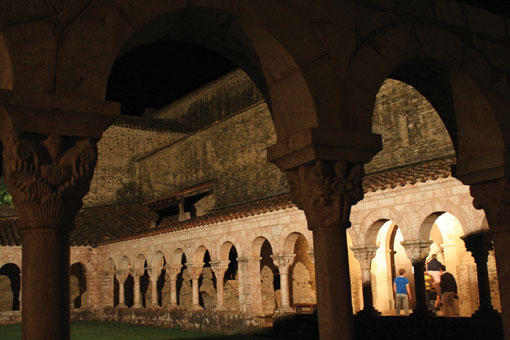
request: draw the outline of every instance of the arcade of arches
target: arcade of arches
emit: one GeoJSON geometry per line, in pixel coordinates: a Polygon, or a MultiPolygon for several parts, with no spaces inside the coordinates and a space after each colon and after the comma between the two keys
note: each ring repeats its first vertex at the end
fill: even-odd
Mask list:
{"type": "Polygon", "coordinates": [[[135,322],[154,311],[169,325],[192,327],[190,319],[202,314],[213,329],[232,319],[237,327],[261,326],[265,315],[294,313],[296,309],[317,304],[320,339],[353,339],[352,314],[373,315],[392,313],[394,301],[391,283],[399,267],[406,268],[414,292],[411,304],[415,317],[428,316],[422,267],[433,253],[458,280],[460,315],[502,316],[505,340],[510,337],[510,278],[510,230],[508,145],[510,133],[510,19],[458,1],[279,1],[220,0],[202,1],[32,1],[0,3],[0,136],[2,148],[2,174],[15,207],[1,207],[0,250],[0,304],[2,321],[22,319],[23,339],[69,339],[69,316],[135,322]],[[113,82],[116,62],[136,51],[170,41],[187,42],[219,53],[241,68],[161,109],[145,111],[141,117],[119,116],[120,104],[104,101],[113,82]]]}

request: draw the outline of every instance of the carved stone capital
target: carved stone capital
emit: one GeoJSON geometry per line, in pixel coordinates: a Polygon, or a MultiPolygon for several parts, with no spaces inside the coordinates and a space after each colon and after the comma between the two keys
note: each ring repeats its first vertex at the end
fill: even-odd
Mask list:
{"type": "Polygon", "coordinates": [[[127,280],[129,273],[129,271],[127,270],[119,270],[115,272],[115,275],[120,284],[122,284],[127,280]]]}
{"type": "Polygon", "coordinates": [[[409,241],[402,241],[401,243],[405,250],[408,257],[411,261],[413,265],[416,265],[425,262],[426,258],[430,251],[430,245],[434,242],[430,240],[411,240],[409,241]]]}
{"type": "Polygon", "coordinates": [[[177,265],[167,265],[166,267],[166,271],[169,275],[171,279],[175,279],[181,271],[182,267],[181,263],[177,265]]]}
{"type": "Polygon", "coordinates": [[[186,266],[191,277],[191,279],[199,279],[200,275],[202,274],[204,263],[186,263],[186,266]]]}
{"type": "Polygon", "coordinates": [[[274,254],[276,255],[271,255],[272,260],[273,258],[274,265],[278,267],[280,274],[284,274],[282,275],[288,274],[288,271],[293,262],[294,258],[295,258],[296,254],[274,254]]]}
{"type": "Polygon", "coordinates": [[[361,270],[370,270],[371,268],[371,264],[372,260],[376,255],[376,254],[378,247],[376,246],[363,246],[359,247],[351,247],[351,249],[356,259],[359,261],[361,270]]]}
{"type": "Polygon", "coordinates": [[[131,270],[131,274],[135,280],[139,279],[140,277],[144,275],[144,269],[138,269],[134,270],[131,270]]]}
{"type": "Polygon", "coordinates": [[[162,267],[150,267],[146,269],[149,276],[150,281],[157,281],[160,275],[161,275],[162,267]]]}
{"type": "Polygon", "coordinates": [[[477,209],[483,209],[487,217],[491,229],[506,229],[510,222],[510,178],[504,178],[499,180],[470,185],[470,193],[473,198],[473,206],[477,209]]]}
{"type": "Polygon", "coordinates": [[[217,276],[215,277],[223,278],[226,271],[227,271],[230,261],[228,260],[224,261],[212,261],[210,262],[211,268],[215,274],[217,276]]]}
{"type": "Polygon", "coordinates": [[[474,259],[477,264],[486,263],[488,259],[489,251],[493,249],[493,245],[488,232],[480,232],[476,233],[470,234],[460,237],[465,243],[467,251],[470,251],[474,259]]]}
{"type": "Polygon", "coordinates": [[[326,161],[319,160],[300,166],[296,169],[286,171],[290,188],[291,198],[299,209],[303,209],[310,229],[328,227],[347,228],[351,225],[349,220],[351,207],[363,198],[362,181],[364,174],[363,166],[358,164],[352,164],[342,161],[326,161]]]}
{"type": "Polygon", "coordinates": [[[3,171],[7,188],[12,195],[17,214],[19,219],[18,224],[21,230],[44,228],[64,228],[71,231],[74,227],[74,219],[82,205],[82,199],[88,191],[97,160],[97,149],[96,140],[89,138],[82,138],[66,137],[55,135],[25,135],[13,133],[9,138],[3,138],[3,171]]]}

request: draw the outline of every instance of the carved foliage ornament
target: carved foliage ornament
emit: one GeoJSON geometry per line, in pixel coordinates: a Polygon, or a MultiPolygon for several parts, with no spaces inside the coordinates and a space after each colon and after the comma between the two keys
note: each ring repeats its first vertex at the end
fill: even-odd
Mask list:
{"type": "Polygon", "coordinates": [[[509,229],[510,223],[510,178],[506,178],[495,181],[470,185],[470,193],[473,198],[473,206],[477,209],[483,209],[485,212],[491,229],[509,229]]]}
{"type": "Polygon", "coordinates": [[[90,183],[97,160],[97,147],[95,142],[88,139],[65,138],[55,135],[35,136],[20,139],[12,137],[11,142],[4,145],[3,155],[4,173],[8,190],[12,194],[19,218],[19,225],[21,229],[34,228],[57,228],[62,226],[71,229],[73,225],[74,217],[82,205],[82,198],[88,192],[90,183]]]}
{"type": "Polygon", "coordinates": [[[362,181],[364,174],[364,170],[362,165],[352,164],[342,161],[327,161],[317,160],[311,164],[303,165],[294,170],[287,171],[287,178],[290,186],[291,198],[299,209],[303,209],[307,218],[308,225],[310,229],[328,227],[341,227],[348,228],[351,224],[349,220],[351,206],[355,204],[363,198],[362,181]]]}

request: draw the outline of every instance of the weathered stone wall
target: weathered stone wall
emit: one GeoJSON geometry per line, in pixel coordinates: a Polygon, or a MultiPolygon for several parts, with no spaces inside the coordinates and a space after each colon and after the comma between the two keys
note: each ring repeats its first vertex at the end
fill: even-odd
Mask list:
{"type": "Polygon", "coordinates": [[[0,311],[12,311],[13,309],[13,293],[11,287],[11,281],[8,277],[4,275],[0,275],[0,311]]]}
{"type": "Polygon", "coordinates": [[[277,194],[288,190],[285,178],[280,170],[266,161],[266,148],[276,142],[273,124],[266,105],[259,105],[191,136],[182,141],[141,160],[139,178],[144,198],[149,199],[165,195],[208,181],[214,180],[215,184],[214,191],[216,207],[222,207],[277,194]]]}
{"type": "Polygon", "coordinates": [[[139,156],[183,137],[186,134],[174,132],[149,130],[140,128],[113,125],[105,131],[101,140],[98,144],[98,163],[95,170],[89,193],[84,198],[84,204],[89,206],[94,205],[100,205],[119,204],[140,201],[140,197],[137,185],[135,181],[136,177],[136,171],[134,159],[139,156]]]}
{"type": "Polygon", "coordinates": [[[371,172],[443,157],[454,154],[453,146],[446,129],[438,114],[427,100],[412,87],[402,82],[391,79],[386,79],[377,95],[372,121],[373,125],[372,132],[382,135],[383,143],[383,148],[365,168],[367,172],[371,172]]]}
{"type": "Polygon", "coordinates": [[[155,118],[170,119],[181,119],[194,125],[200,127],[207,126],[247,107],[263,99],[261,94],[246,73],[239,69],[237,69],[224,76],[195,91],[192,92],[162,109],[149,115],[155,118]]]}

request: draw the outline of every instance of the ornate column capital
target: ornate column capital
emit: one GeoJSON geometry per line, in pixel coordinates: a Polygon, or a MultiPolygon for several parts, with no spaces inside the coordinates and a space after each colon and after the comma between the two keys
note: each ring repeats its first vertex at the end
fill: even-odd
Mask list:
{"type": "Polygon", "coordinates": [[[160,275],[161,275],[162,267],[148,267],[147,269],[147,273],[148,273],[150,281],[157,281],[160,275]]]}
{"type": "Polygon", "coordinates": [[[470,251],[476,263],[486,263],[488,258],[489,252],[493,247],[491,236],[488,231],[479,232],[470,234],[461,237],[465,244],[467,250],[470,251]]]}
{"type": "Polygon", "coordinates": [[[433,242],[430,240],[409,240],[407,241],[402,241],[401,243],[405,250],[408,257],[411,261],[413,265],[425,262],[426,258],[430,251],[430,246],[433,242]]]}
{"type": "Polygon", "coordinates": [[[291,198],[298,208],[304,210],[309,229],[326,227],[347,228],[351,226],[349,221],[351,206],[355,204],[363,198],[362,181],[364,174],[363,166],[359,164],[348,163],[344,161],[329,161],[317,160],[308,164],[302,165],[295,169],[289,170],[286,173],[290,188],[291,198]]]}
{"type": "Polygon", "coordinates": [[[200,275],[202,274],[204,263],[186,263],[186,266],[190,275],[192,279],[199,279],[200,275]]]}
{"type": "Polygon", "coordinates": [[[473,206],[477,209],[483,209],[487,217],[488,222],[491,228],[498,229],[507,228],[506,231],[510,231],[507,226],[510,224],[510,178],[502,178],[504,179],[470,185],[470,193],[473,198],[473,206]]]}
{"type": "Polygon", "coordinates": [[[130,272],[131,274],[135,279],[140,277],[144,275],[144,271],[146,270],[143,269],[132,269],[130,272]]]}
{"type": "Polygon", "coordinates": [[[172,279],[173,276],[174,278],[181,272],[182,266],[181,264],[176,264],[178,265],[166,265],[166,271],[172,279]]]}
{"type": "Polygon", "coordinates": [[[273,260],[274,264],[278,267],[280,274],[284,274],[282,275],[288,274],[289,267],[291,266],[296,255],[297,254],[277,254],[273,255],[270,256],[273,260]]]}
{"type": "Polygon", "coordinates": [[[219,277],[223,278],[225,273],[227,270],[230,263],[229,259],[224,261],[220,260],[221,261],[212,261],[210,262],[211,268],[217,277],[219,277]]]}
{"type": "Polygon", "coordinates": [[[378,247],[376,246],[361,246],[357,247],[351,247],[350,249],[352,250],[355,257],[359,262],[360,264],[361,270],[370,270],[371,268],[371,264],[372,260],[376,255],[376,254],[378,247]]]}
{"type": "Polygon", "coordinates": [[[129,273],[129,271],[127,270],[117,270],[115,273],[115,275],[120,284],[122,284],[127,280],[129,273]]]}

